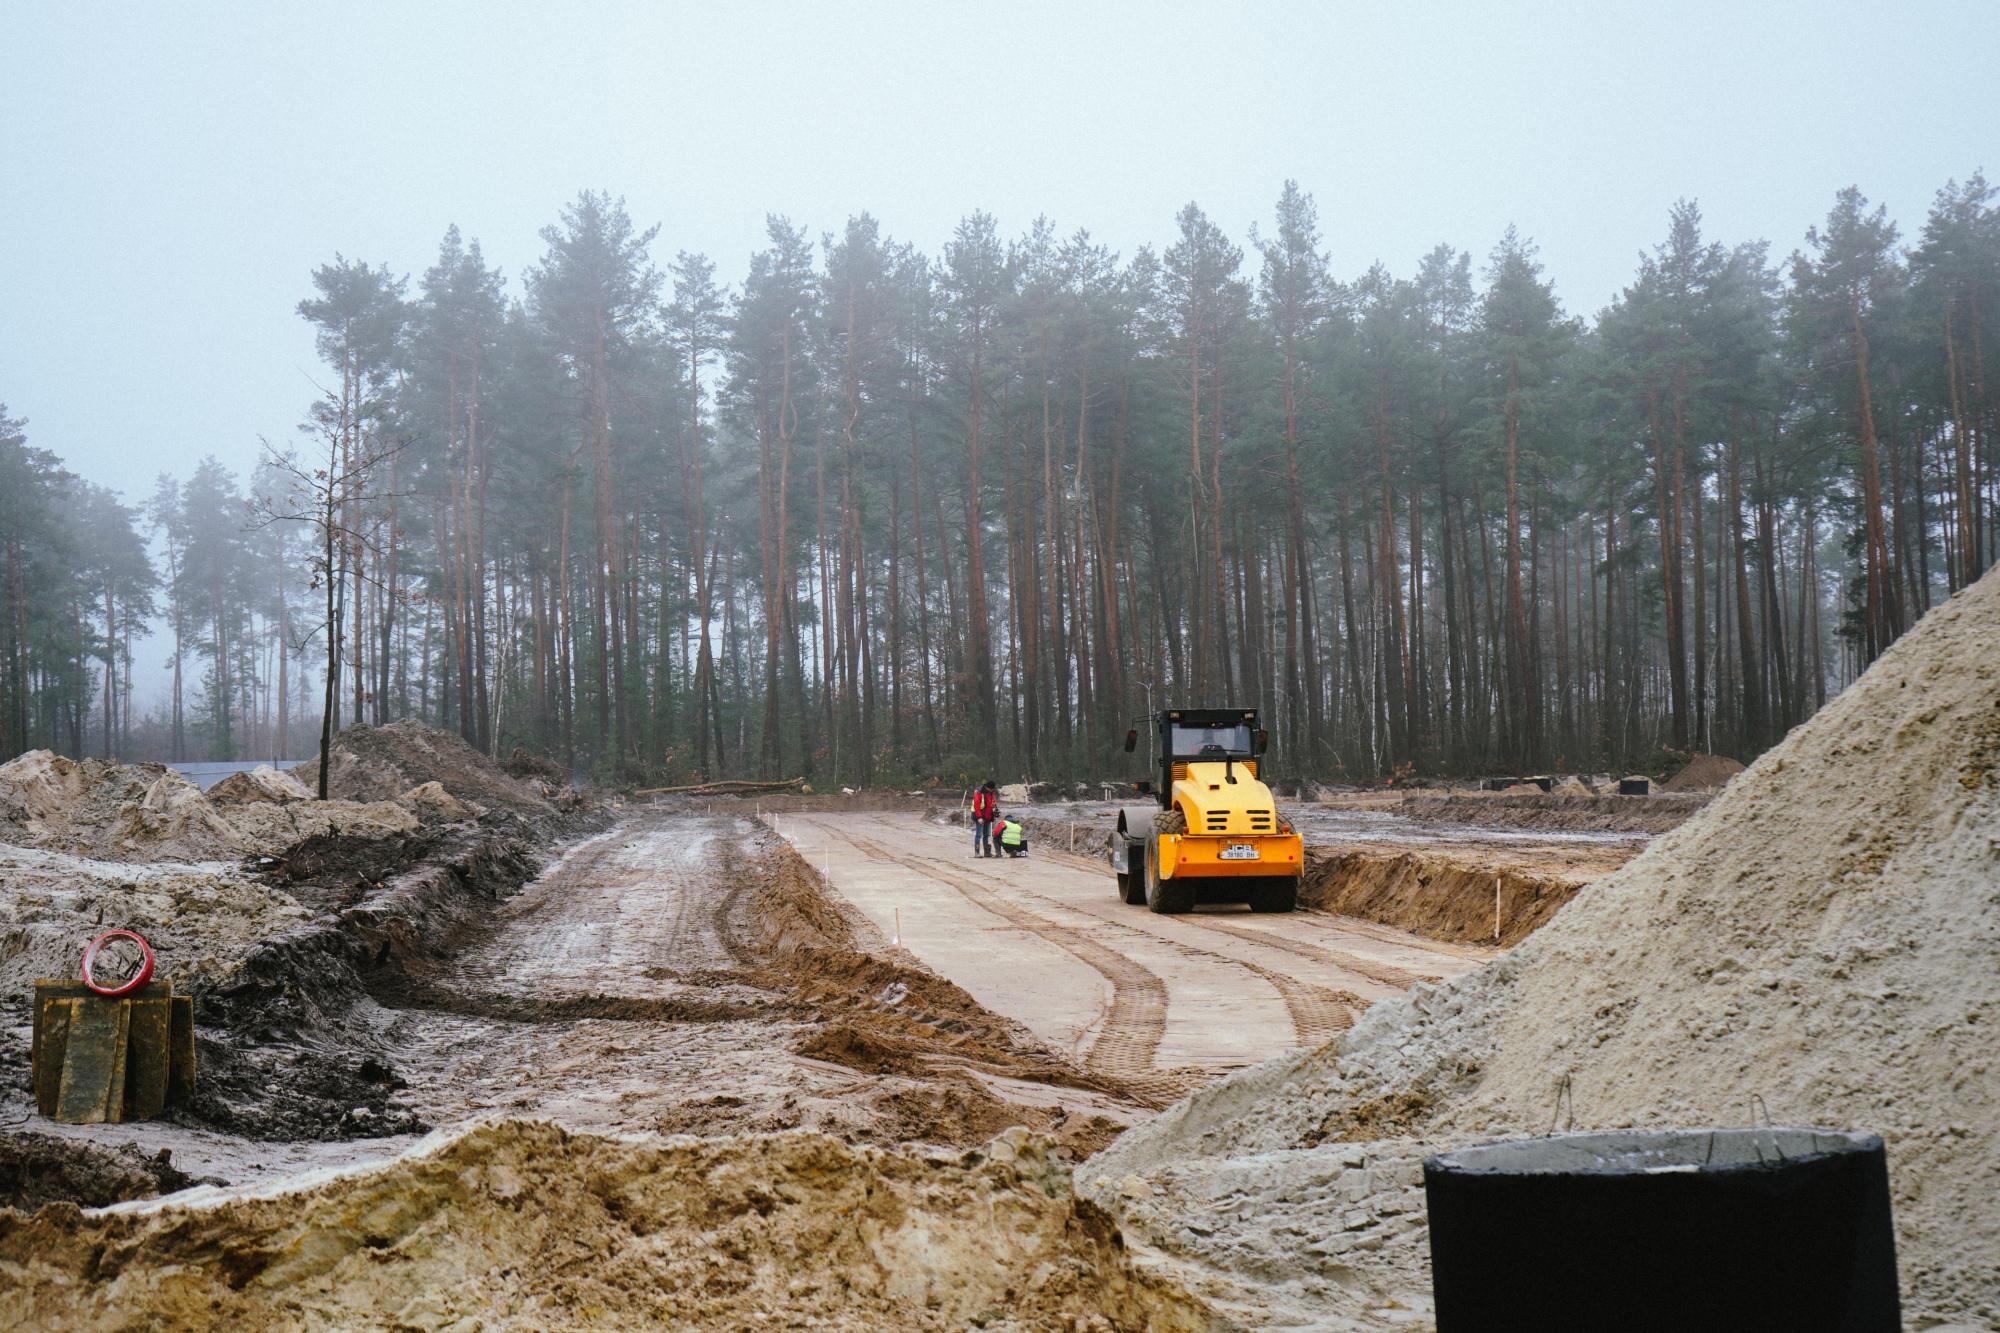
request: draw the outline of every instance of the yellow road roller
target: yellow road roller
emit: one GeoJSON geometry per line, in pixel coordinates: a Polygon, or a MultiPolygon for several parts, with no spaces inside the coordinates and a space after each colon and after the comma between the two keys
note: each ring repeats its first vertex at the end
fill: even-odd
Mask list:
{"type": "MultiPolygon", "coordinates": [[[[1164,914],[1187,913],[1199,903],[1246,903],[1256,912],[1293,911],[1303,864],[1303,840],[1278,810],[1272,792],[1258,777],[1259,761],[1269,742],[1255,709],[1169,709],[1151,718],[1153,764],[1158,776],[1135,784],[1140,793],[1156,796],[1158,808],[1121,809],[1110,855],[1122,901],[1164,914]]],[[[1125,737],[1127,753],[1136,751],[1140,734],[1136,727],[1125,737]]]]}

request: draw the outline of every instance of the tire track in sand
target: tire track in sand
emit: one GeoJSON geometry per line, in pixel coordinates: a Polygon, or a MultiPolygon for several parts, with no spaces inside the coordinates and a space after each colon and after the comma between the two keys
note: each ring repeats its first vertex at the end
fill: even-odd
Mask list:
{"type": "MultiPolygon", "coordinates": [[[[1251,972],[1276,989],[1287,1010],[1300,1046],[1317,1046],[1353,1025],[1357,1011],[1367,1007],[1368,1001],[1355,994],[1306,981],[1258,962],[1221,953],[1134,926],[1121,913],[1066,901],[1030,889],[1016,888],[1016,892],[1062,909],[1092,916],[1115,928],[1176,949],[1182,953],[1251,972]]],[[[1237,928],[1218,927],[1223,933],[1261,944],[1268,942],[1258,932],[1237,928]]],[[[1210,923],[1189,914],[1171,919],[1204,926],[1210,923]]],[[[1315,951],[1303,949],[1292,951],[1321,962],[1327,961],[1315,951]]],[[[1366,977],[1370,974],[1358,968],[1348,968],[1366,977]]]]}
{"type": "Polygon", "coordinates": [[[919,860],[836,826],[819,825],[870,857],[890,861],[925,877],[948,885],[977,907],[1056,946],[1098,972],[1112,987],[1112,1000],[1101,1029],[1081,1057],[1086,1067],[1134,1087],[1177,1097],[1196,1081],[1179,1072],[1157,1070],[1155,1060],[1166,1029],[1167,997],[1165,982],[1157,975],[1081,931],[1055,923],[991,895],[991,887],[926,858],[919,860]]]}
{"type": "MultiPolygon", "coordinates": [[[[1439,975],[1414,972],[1379,960],[1369,960],[1337,947],[1294,939],[1240,926],[1199,912],[1189,912],[1169,919],[1268,947],[1316,962],[1329,962],[1377,984],[1406,990],[1420,983],[1434,983],[1442,979],[1439,975]]],[[[1095,870],[1101,868],[1100,864],[1072,854],[1057,852],[1051,858],[1066,860],[1095,870]]],[[[1077,908],[1106,920],[1118,922],[1116,912],[1101,912],[1093,908],[1077,908]]],[[[1393,937],[1357,930],[1358,934],[1394,943],[1393,937]]]]}

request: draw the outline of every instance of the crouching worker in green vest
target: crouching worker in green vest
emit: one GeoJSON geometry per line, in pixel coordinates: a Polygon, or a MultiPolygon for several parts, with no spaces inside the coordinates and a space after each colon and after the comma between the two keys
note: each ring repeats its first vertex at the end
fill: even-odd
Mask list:
{"type": "Polygon", "coordinates": [[[1024,856],[1027,850],[1027,844],[1024,826],[1017,820],[1007,820],[996,818],[994,834],[1006,855],[1015,858],[1024,856]]]}

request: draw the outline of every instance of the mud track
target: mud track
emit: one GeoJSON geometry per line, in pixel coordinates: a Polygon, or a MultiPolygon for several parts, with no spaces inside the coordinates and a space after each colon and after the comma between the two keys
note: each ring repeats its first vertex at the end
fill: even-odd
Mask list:
{"type": "Polygon", "coordinates": [[[1077,1156],[1100,1147],[1157,1102],[1093,1072],[899,951],[827,896],[793,850],[748,816],[640,811],[563,849],[537,878],[525,845],[488,838],[402,875],[360,903],[265,944],[204,1005],[203,1087],[177,1123],[55,1128],[63,1137],[104,1150],[169,1148],[177,1170],[238,1185],[303,1169],[371,1161],[407,1147],[416,1133],[498,1113],[547,1117],[582,1131],[714,1134],[809,1128],[852,1142],[974,1146],[1015,1124],[1048,1133],[1077,1156]]]}
{"type": "Polygon", "coordinates": [[[580,843],[447,956],[412,960],[373,991],[397,1017],[391,1030],[409,1086],[402,1096],[436,1124],[494,1110],[549,1116],[578,1128],[710,1133],[808,1126],[854,1140],[971,1143],[1016,1122],[1080,1136],[1079,1148],[1104,1141],[1132,1116],[1132,1105],[938,977],[868,952],[848,919],[823,900],[795,855],[749,818],[637,812],[607,833],[580,843]]]}

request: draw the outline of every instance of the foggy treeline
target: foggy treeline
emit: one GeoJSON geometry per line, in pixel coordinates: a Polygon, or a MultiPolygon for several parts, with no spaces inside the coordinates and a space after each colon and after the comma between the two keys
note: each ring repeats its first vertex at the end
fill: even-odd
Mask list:
{"type": "Polygon", "coordinates": [[[1696,748],[1750,757],[1816,708],[1935,603],[1980,574],[1995,540],[2000,221],[1993,190],[1979,177],[1945,187],[1912,237],[1849,189],[1788,256],[1707,236],[1693,204],[1673,207],[1620,297],[1589,321],[1565,312],[1529,241],[1510,231],[1481,255],[1440,245],[1410,274],[1341,271],[1323,247],[1313,200],[1287,183],[1270,221],[1239,243],[1189,204],[1162,246],[1124,256],[1040,221],[1013,239],[975,212],[934,256],[893,240],[866,214],[823,236],[775,217],[738,290],[632,221],[621,201],[586,191],[543,232],[544,256],[513,285],[453,228],[420,274],[338,257],[313,273],[300,313],[316,328],[327,388],[297,440],[272,441],[256,474],[239,478],[212,460],[135,508],[67,474],[0,409],[1,755],[35,745],[132,757],[301,757],[317,745],[329,647],[339,652],[335,723],[425,717],[494,752],[522,745],[613,777],[809,774],[823,784],[1105,773],[1133,716],[1167,704],[1263,706],[1281,773],[1368,781],[1393,772],[1627,768],[1696,748]],[[150,622],[172,673],[166,703],[135,715],[132,645],[150,622]]]}

